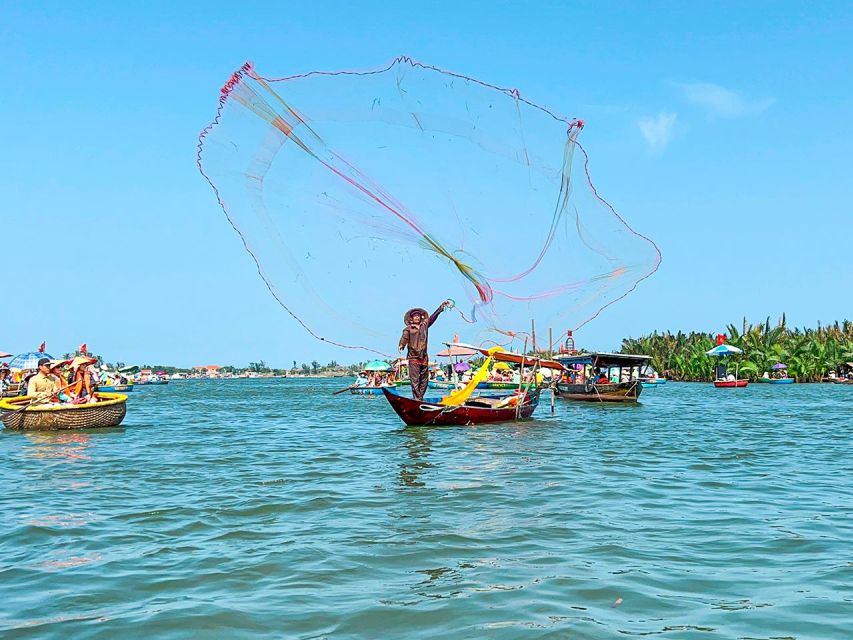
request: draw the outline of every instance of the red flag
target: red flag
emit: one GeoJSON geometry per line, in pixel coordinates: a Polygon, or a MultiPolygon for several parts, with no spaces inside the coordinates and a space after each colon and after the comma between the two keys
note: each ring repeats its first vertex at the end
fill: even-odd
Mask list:
{"type": "Polygon", "coordinates": [[[86,343],[82,343],[79,347],[79,351],[84,354],[85,354],[88,352],[86,343]]]}
{"type": "Polygon", "coordinates": [[[42,342],[38,349],[39,354],[40,353],[44,353],[46,350],[46,343],[44,342],[42,342]]]}
{"type": "Polygon", "coordinates": [[[724,344],[727,337],[725,334],[717,334],[716,339],[716,343],[718,346],[724,344]]]}

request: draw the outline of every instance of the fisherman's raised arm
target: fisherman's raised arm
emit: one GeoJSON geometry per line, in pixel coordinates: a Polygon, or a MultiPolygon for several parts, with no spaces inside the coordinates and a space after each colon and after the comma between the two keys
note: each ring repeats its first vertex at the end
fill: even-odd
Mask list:
{"type": "Polygon", "coordinates": [[[449,301],[445,300],[430,316],[427,323],[427,327],[431,327],[441,313],[449,307],[449,301]]]}

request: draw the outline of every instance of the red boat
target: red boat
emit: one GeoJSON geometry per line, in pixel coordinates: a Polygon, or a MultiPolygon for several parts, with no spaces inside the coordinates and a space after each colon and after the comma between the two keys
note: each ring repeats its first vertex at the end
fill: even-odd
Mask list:
{"type": "Polygon", "coordinates": [[[460,406],[446,406],[430,402],[426,400],[418,401],[411,398],[395,394],[387,388],[382,388],[383,394],[393,409],[407,425],[473,425],[530,419],[538,404],[539,398],[539,389],[534,389],[525,394],[519,406],[499,406],[504,398],[473,397],[460,406]]]}
{"type": "Polygon", "coordinates": [[[737,380],[715,380],[713,384],[717,388],[738,388],[747,387],[749,381],[745,379],[739,379],[737,380]]]}

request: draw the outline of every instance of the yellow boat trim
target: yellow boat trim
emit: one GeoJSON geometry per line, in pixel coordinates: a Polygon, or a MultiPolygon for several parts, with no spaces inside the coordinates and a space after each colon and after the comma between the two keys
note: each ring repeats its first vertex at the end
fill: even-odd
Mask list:
{"type": "MultiPolygon", "coordinates": [[[[39,412],[54,411],[61,411],[95,407],[103,407],[122,403],[127,401],[128,396],[124,394],[108,392],[97,392],[100,399],[99,403],[89,404],[63,404],[33,405],[27,408],[26,411],[35,411],[39,412]]],[[[18,396],[20,397],[7,398],[0,400],[0,410],[17,411],[33,399],[31,396],[18,396]]]]}

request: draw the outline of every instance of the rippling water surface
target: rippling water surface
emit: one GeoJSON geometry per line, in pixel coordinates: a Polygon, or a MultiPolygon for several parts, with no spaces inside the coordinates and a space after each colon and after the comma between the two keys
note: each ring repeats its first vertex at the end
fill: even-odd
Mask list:
{"type": "Polygon", "coordinates": [[[672,384],[644,391],[640,407],[599,406],[558,402],[553,417],[544,403],[535,422],[483,427],[404,428],[381,397],[330,396],[340,380],[181,381],[134,391],[124,427],[106,432],[0,434],[0,536],[0,636],[52,638],[122,637],[485,638],[852,638],[853,630],[853,388],[834,385],[752,386],[745,390],[715,390],[707,385],[672,384]]]}

